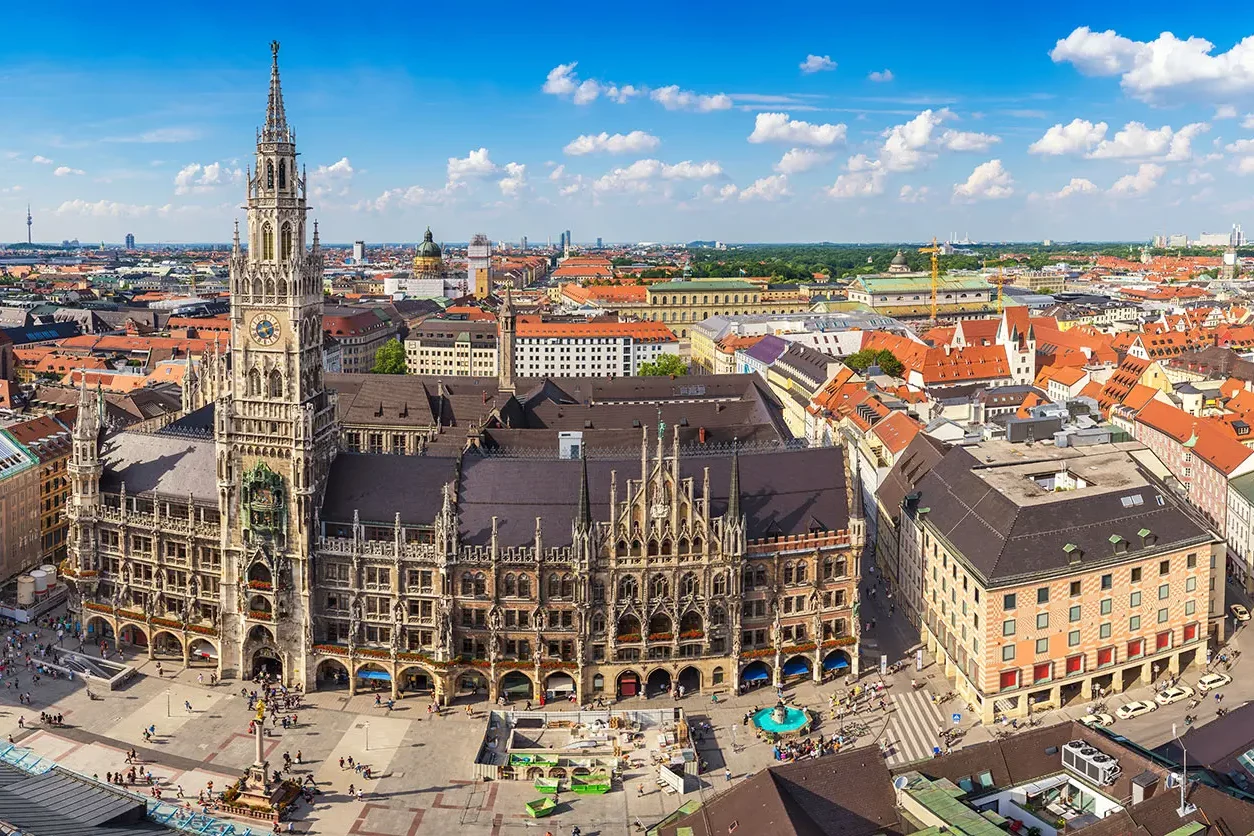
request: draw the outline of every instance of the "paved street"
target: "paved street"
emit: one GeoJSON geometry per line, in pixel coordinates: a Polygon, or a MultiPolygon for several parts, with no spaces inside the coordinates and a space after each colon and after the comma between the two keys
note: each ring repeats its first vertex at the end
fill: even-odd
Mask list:
{"type": "MultiPolygon", "coordinates": [[[[471,763],[484,730],[486,704],[480,702],[469,717],[461,704],[436,717],[428,716],[425,700],[403,699],[392,713],[374,706],[372,695],[333,691],[310,694],[294,728],[276,728],[267,742],[267,757],[281,765],[283,752],[302,756],[295,777],[312,776],[322,791],[315,806],[296,816],[297,832],[373,836],[405,836],[457,832],[471,836],[537,832],[538,823],[524,816],[522,804],[536,795],[526,782],[472,783],[471,763]],[[372,780],[339,765],[339,757],[349,757],[372,768],[372,780]],[[349,787],[364,789],[363,801],[350,799],[349,787]]],[[[251,713],[236,681],[211,688],[197,681],[199,670],[157,673],[155,664],[141,656],[132,660],[143,674],[101,700],[89,700],[81,684],[45,678],[35,686],[27,674],[18,674],[16,686],[0,688],[0,732],[38,755],[90,776],[126,770],[125,751],[133,747],[168,799],[181,793],[191,800],[211,782],[220,790],[253,760],[253,744],[246,732],[251,713]],[[38,723],[41,710],[63,713],[65,728],[50,728],[38,723]],[[17,694],[30,690],[33,705],[18,706],[17,694]],[[155,725],[156,735],[146,741],[143,730],[155,725]]],[[[818,686],[806,681],[785,690],[792,704],[810,708],[818,719],[815,730],[827,736],[856,729],[858,746],[883,744],[893,766],[930,756],[939,728],[952,726],[955,712],[966,735],[958,745],[990,739],[990,730],[973,725],[969,710],[955,699],[937,704],[935,698],[951,691],[929,659],[916,672],[911,629],[897,613],[889,614],[881,591],[862,608],[864,623],[876,622],[864,635],[862,687],[879,681],[879,654],[910,663],[884,678],[884,710],[874,698],[869,706],[836,720],[829,709],[831,696],[847,692],[842,678],[818,686]],[[912,691],[911,678],[922,684],[912,691]]],[[[709,723],[713,731],[698,746],[706,766],[701,796],[725,790],[724,768],[731,769],[734,782],[773,763],[771,745],[757,739],[743,720],[746,711],[772,704],[775,691],[765,688],[713,702],[697,694],[680,701],[692,723],[709,723]]],[[[678,807],[685,799],[660,793],[648,771],[628,771],[623,787],[605,796],[563,797],[560,812],[542,823],[557,835],[577,824],[588,835],[627,836],[636,817],[647,824],[678,807]]],[[[1140,718],[1116,721],[1114,730],[1152,748],[1170,738],[1173,722],[1182,731],[1188,703],[1177,703],[1140,718]]],[[[1230,708],[1254,696],[1252,664],[1243,653],[1233,666],[1234,683],[1225,691],[1224,705],[1230,708]]],[[[1043,715],[1045,723],[1084,716],[1085,706],[1074,706],[1043,715]]],[[[1129,700],[1152,698],[1149,689],[1138,689],[1109,701],[1110,711],[1129,700]]],[[[1215,718],[1215,702],[1208,698],[1196,712],[1203,723],[1215,718]]],[[[625,701],[619,707],[658,707],[658,699],[625,701]]],[[[1228,645],[1239,649],[1244,627],[1228,645]]],[[[1198,674],[1188,674],[1184,682],[1194,685],[1198,674]]]]}

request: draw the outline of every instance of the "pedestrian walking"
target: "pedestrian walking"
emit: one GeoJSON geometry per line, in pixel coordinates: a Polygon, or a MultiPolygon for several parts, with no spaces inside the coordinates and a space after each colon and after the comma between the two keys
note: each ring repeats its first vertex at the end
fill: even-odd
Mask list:
{"type": "Polygon", "coordinates": [[[730,768],[725,768],[724,776],[726,782],[730,782],[732,778],[732,773],[730,768]]]}

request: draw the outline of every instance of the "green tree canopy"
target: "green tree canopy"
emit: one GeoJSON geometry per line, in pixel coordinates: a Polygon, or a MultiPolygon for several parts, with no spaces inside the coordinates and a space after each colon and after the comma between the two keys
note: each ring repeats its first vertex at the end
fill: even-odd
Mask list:
{"type": "Polygon", "coordinates": [[[372,372],[378,374],[405,374],[407,370],[405,351],[403,344],[398,339],[392,338],[377,350],[375,361],[372,372]]]}
{"type": "Polygon", "coordinates": [[[661,354],[656,361],[642,363],[639,368],[638,374],[642,376],[681,376],[687,374],[687,366],[678,356],[670,354],[661,354]]]}
{"type": "Polygon", "coordinates": [[[843,361],[846,366],[859,373],[863,373],[868,368],[873,365],[877,365],[884,374],[894,377],[901,377],[904,372],[904,365],[892,352],[886,349],[863,349],[848,357],[843,361]]]}

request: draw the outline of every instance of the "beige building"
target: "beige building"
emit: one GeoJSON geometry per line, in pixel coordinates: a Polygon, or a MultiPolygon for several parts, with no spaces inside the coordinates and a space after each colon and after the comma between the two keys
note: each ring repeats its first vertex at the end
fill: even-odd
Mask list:
{"type": "Polygon", "coordinates": [[[405,341],[407,374],[456,376],[493,377],[497,374],[498,352],[498,327],[496,321],[480,320],[455,320],[439,318],[426,320],[411,330],[405,341]]]}
{"type": "Polygon", "coordinates": [[[795,293],[768,294],[761,286],[749,282],[721,280],[695,280],[656,283],[647,286],[645,308],[640,318],[666,323],[681,339],[687,339],[693,326],[712,316],[776,313],[794,313],[809,310],[809,302],[795,293]]]}
{"type": "Polygon", "coordinates": [[[985,723],[999,715],[1020,716],[1126,690],[1205,663],[1206,640],[1214,629],[1222,633],[1224,613],[1223,543],[1140,460],[1149,453],[1136,443],[1087,448],[1078,456],[1054,455],[1058,448],[991,442],[972,448],[952,448],[919,482],[903,511],[902,525],[917,525],[917,552],[898,554],[902,565],[917,559],[922,570],[921,610],[923,639],[962,699],[972,703],[985,723]]]}
{"type": "Polygon", "coordinates": [[[41,555],[41,471],[38,455],[25,447],[9,431],[0,431],[0,580],[7,580],[20,572],[37,564],[41,555]]]}

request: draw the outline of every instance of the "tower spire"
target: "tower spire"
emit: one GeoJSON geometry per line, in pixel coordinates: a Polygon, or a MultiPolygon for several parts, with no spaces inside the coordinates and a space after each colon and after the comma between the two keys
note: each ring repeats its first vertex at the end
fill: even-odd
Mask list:
{"type": "Polygon", "coordinates": [[[740,478],[738,448],[738,438],[733,443],[729,493],[726,517],[733,525],[739,524],[741,515],[740,506],[740,478]]]}
{"type": "Polygon", "coordinates": [[[262,142],[290,142],[291,138],[285,115],[277,58],[280,43],[275,39],[271,42],[272,58],[272,65],[269,96],[266,120],[262,135],[262,142]]]}
{"type": "Polygon", "coordinates": [[[591,526],[591,521],[588,474],[585,445],[580,445],[581,477],[576,526],[579,532],[587,532],[591,526]]]}

